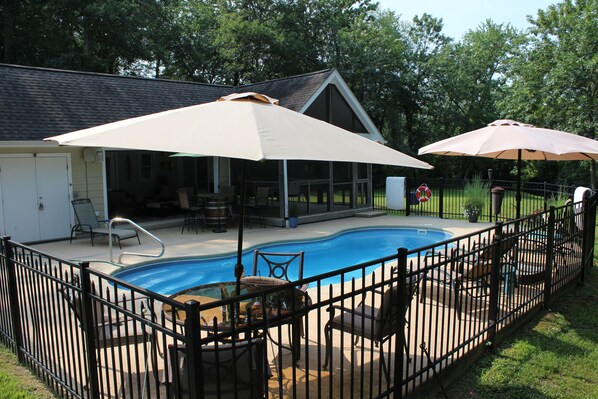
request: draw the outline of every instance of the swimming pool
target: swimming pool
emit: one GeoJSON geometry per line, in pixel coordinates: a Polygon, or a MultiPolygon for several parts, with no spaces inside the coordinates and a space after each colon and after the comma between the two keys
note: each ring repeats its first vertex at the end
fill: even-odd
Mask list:
{"type": "MultiPolygon", "coordinates": [[[[268,243],[246,250],[243,255],[243,263],[246,275],[252,274],[253,250],[257,249],[274,252],[292,252],[305,251],[304,270],[304,277],[309,277],[395,254],[397,249],[401,247],[413,249],[433,244],[451,238],[451,234],[440,230],[401,228],[366,228],[345,231],[326,238],[286,242],[268,243]]],[[[133,284],[161,294],[168,295],[197,285],[234,280],[234,268],[237,255],[229,254],[224,256],[194,258],[196,259],[174,259],[143,264],[121,270],[113,274],[113,276],[133,284]]],[[[322,281],[327,284],[340,282],[340,276],[322,281]]],[[[362,276],[357,270],[354,276],[346,274],[345,279],[362,276]]]]}

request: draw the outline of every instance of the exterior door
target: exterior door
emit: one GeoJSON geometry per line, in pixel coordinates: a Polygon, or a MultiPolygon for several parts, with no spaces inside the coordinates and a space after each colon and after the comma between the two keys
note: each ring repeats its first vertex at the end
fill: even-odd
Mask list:
{"type": "Polygon", "coordinates": [[[25,154],[21,155],[0,157],[0,196],[2,203],[0,214],[0,233],[11,236],[14,241],[24,242],[46,240],[68,237],[70,233],[72,213],[70,207],[70,182],[68,170],[68,156],[63,154],[40,154],[36,156],[25,154]]]}
{"type": "Polygon", "coordinates": [[[0,158],[0,173],[3,215],[2,234],[12,237],[11,239],[19,242],[36,240],[40,240],[37,206],[37,196],[35,180],[35,163],[34,159],[31,155],[30,157],[14,157],[0,158]]]}
{"type": "Polygon", "coordinates": [[[37,195],[38,201],[37,205],[39,222],[40,239],[45,240],[67,237],[70,235],[71,219],[70,186],[69,182],[67,157],[49,157],[37,156],[36,161],[37,195]]]}

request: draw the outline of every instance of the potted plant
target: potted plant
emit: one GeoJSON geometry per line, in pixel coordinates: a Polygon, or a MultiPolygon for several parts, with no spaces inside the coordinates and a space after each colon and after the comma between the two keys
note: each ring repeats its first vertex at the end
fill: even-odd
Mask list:
{"type": "Polygon", "coordinates": [[[289,222],[289,226],[292,228],[296,228],[298,224],[298,208],[297,204],[293,203],[290,203],[288,209],[289,222]]]}
{"type": "Polygon", "coordinates": [[[484,206],[488,199],[489,191],[488,183],[484,181],[480,175],[476,175],[465,185],[464,192],[465,199],[462,206],[463,214],[468,217],[469,222],[477,222],[479,215],[482,211],[484,206]]]}

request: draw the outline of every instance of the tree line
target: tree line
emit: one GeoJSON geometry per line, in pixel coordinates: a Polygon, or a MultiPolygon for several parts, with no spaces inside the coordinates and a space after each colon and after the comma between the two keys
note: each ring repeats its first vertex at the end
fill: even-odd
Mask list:
{"type": "MultiPolygon", "coordinates": [[[[231,85],[239,85],[332,68],[338,69],[391,147],[414,156],[419,148],[434,141],[482,127],[497,119],[512,119],[595,138],[597,105],[598,0],[566,0],[548,7],[529,18],[530,28],[524,31],[488,19],[456,40],[444,35],[442,20],[427,13],[408,21],[368,0],[1,0],[2,61],[6,63],[231,85]]],[[[525,162],[525,179],[558,183],[595,185],[593,162],[525,162]]],[[[466,177],[493,167],[498,178],[511,178],[514,162],[471,158],[431,156],[425,160],[437,166],[433,174],[448,177],[466,177]]]]}

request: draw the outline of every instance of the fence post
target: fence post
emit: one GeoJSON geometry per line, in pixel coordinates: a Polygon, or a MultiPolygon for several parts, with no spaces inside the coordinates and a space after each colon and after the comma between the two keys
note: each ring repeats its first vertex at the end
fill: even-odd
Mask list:
{"type": "Polygon", "coordinates": [[[544,305],[547,309],[551,298],[552,284],[552,269],[554,254],[553,255],[554,247],[555,221],[555,207],[551,206],[549,209],[549,214],[547,230],[546,262],[545,271],[544,298],[544,305]]]}
{"type": "Polygon", "coordinates": [[[395,343],[395,357],[393,398],[402,398],[402,393],[404,369],[404,363],[406,343],[405,331],[406,319],[405,321],[406,313],[406,296],[405,294],[406,286],[407,256],[408,248],[398,248],[398,263],[397,265],[398,279],[396,283],[398,286],[396,302],[401,313],[398,319],[397,331],[395,343]]]}
{"type": "Polygon", "coordinates": [[[444,209],[444,179],[442,176],[439,180],[439,218],[443,219],[444,209]]]}
{"type": "Polygon", "coordinates": [[[81,279],[80,288],[81,307],[83,328],[85,338],[86,358],[89,372],[88,381],[89,394],[92,399],[100,398],[99,380],[97,358],[96,350],[95,346],[96,338],[95,324],[93,314],[93,310],[91,294],[92,292],[88,261],[80,263],[80,275],[81,279]]]}
{"type": "Polygon", "coordinates": [[[406,200],[405,215],[408,216],[410,215],[411,199],[410,180],[407,176],[405,179],[405,188],[406,200]]]}
{"type": "Polygon", "coordinates": [[[17,289],[17,283],[16,272],[13,258],[14,254],[11,242],[10,241],[10,237],[3,237],[5,251],[8,282],[9,298],[13,336],[15,343],[17,356],[20,363],[24,363],[24,357],[21,351],[23,344],[23,337],[21,327],[21,319],[19,309],[19,299],[17,289]]]}
{"type": "Polygon", "coordinates": [[[548,198],[547,186],[547,182],[545,180],[543,183],[543,208],[545,212],[546,210],[546,206],[548,198]]]}
{"type": "Polygon", "coordinates": [[[488,338],[490,343],[493,344],[496,330],[498,315],[498,303],[501,275],[501,268],[503,233],[502,234],[503,226],[502,221],[495,224],[495,230],[492,244],[492,265],[490,291],[489,306],[489,334],[488,338]]]}
{"type": "Polygon", "coordinates": [[[185,326],[185,335],[186,341],[189,378],[189,399],[198,399],[203,397],[203,380],[201,356],[201,339],[199,307],[199,303],[194,300],[190,300],[185,303],[185,311],[186,315],[185,326]]]}

